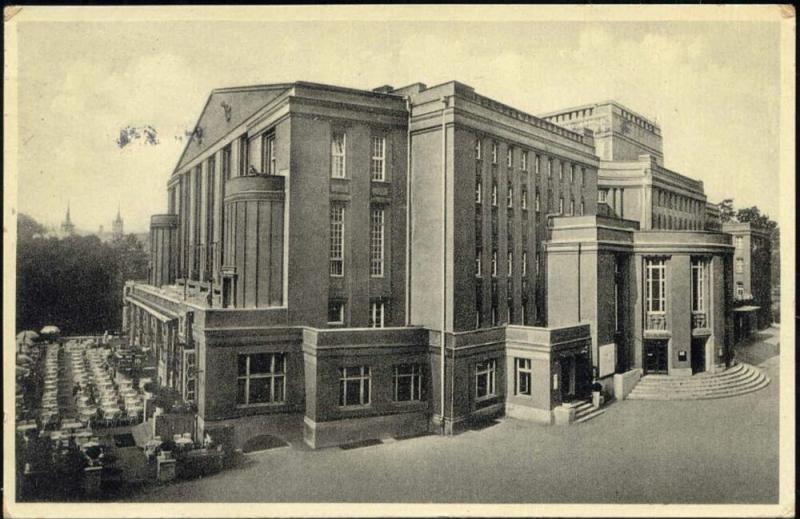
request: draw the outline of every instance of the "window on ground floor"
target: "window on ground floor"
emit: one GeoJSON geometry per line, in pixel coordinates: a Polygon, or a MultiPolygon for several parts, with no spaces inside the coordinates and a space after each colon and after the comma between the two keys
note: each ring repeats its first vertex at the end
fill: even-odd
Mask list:
{"type": "Polygon", "coordinates": [[[475,375],[475,395],[477,400],[490,398],[496,395],[496,388],[495,384],[496,378],[496,359],[490,359],[476,364],[475,375]]]}
{"type": "Polygon", "coordinates": [[[237,381],[238,387],[237,404],[244,405],[275,403],[285,402],[286,368],[286,355],[282,353],[258,353],[254,354],[238,354],[238,374],[237,381]]]}
{"type": "Polygon", "coordinates": [[[515,395],[531,395],[531,390],[532,372],[531,359],[521,358],[515,358],[515,395]]]}
{"type": "Polygon", "coordinates": [[[394,400],[399,402],[406,401],[418,401],[423,399],[423,383],[422,366],[418,364],[403,364],[401,365],[396,365],[394,369],[394,400]]]}
{"type": "Polygon", "coordinates": [[[339,406],[349,406],[368,405],[370,402],[371,378],[369,366],[339,367],[340,384],[339,399],[339,406]]]}

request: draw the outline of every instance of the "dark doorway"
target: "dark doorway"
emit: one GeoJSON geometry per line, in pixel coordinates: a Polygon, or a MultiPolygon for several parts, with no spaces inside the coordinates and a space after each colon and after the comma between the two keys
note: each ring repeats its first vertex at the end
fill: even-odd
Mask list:
{"type": "Polygon", "coordinates": [[[560,386],[562,402],[568,402],[576,399],[576,364],[574,356],[568,356],[560,359],[560,370],[561,382],[560,386]]]}
{"type": "Polygon", "coordinates": [[[696,338],[692,340],[691,351],[691,366],[693,375],[705,371],[705,350],[706,340],[703,338],[696,338]]]}
{"type": "Polygon", "coordinates": [[[645,375],[650,374],[668,374],[668,344],[667,340],[645,340],[644,345],[645,360],[644,365],[645,375]]]}

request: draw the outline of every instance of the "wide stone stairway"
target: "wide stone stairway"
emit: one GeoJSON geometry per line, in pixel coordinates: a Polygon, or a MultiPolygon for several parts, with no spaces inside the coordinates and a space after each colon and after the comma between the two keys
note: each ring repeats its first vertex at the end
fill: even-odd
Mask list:
{"type": "Polygon", "coordinates": [[[748,364],[740,363],[720,373],[702,373],[688,377],[679,377],[664,375],[650,375],[644,376],[629,395],[627,399],[654,400],[685,400],[722,398],[735,396],[759,390],[765,387],[770,383],[770,379],[758,369],[748,364]]]}

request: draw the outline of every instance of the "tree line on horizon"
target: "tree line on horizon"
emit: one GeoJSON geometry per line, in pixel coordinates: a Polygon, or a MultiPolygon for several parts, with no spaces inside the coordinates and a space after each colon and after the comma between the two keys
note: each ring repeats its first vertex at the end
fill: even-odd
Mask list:
{"type": "Polygon", "coordinates": [[[57,325],[64,334],[101,334],[105,331],[119,332],[122,322],[122,295],[125,280],[146,280],[148,272],[148,258],[141,241],[131,233],[104,244],[96,235],[87,236],[47,237],[45,227],[28,215],[20,213],[17,221],[16,320],[17,331],[30,329],[36,331],[47,325],[57,325]]]}

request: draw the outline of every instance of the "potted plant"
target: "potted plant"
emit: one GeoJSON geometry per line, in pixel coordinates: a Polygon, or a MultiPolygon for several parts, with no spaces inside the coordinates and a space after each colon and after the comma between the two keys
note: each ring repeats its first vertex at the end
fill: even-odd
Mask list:
{"type": "Polygon", "coordinates": [[[594,408],[599,408],[603,404],[602,389],[602,385],[598,382],[594,382],[592,385],[592,404],[594,408]]]}

